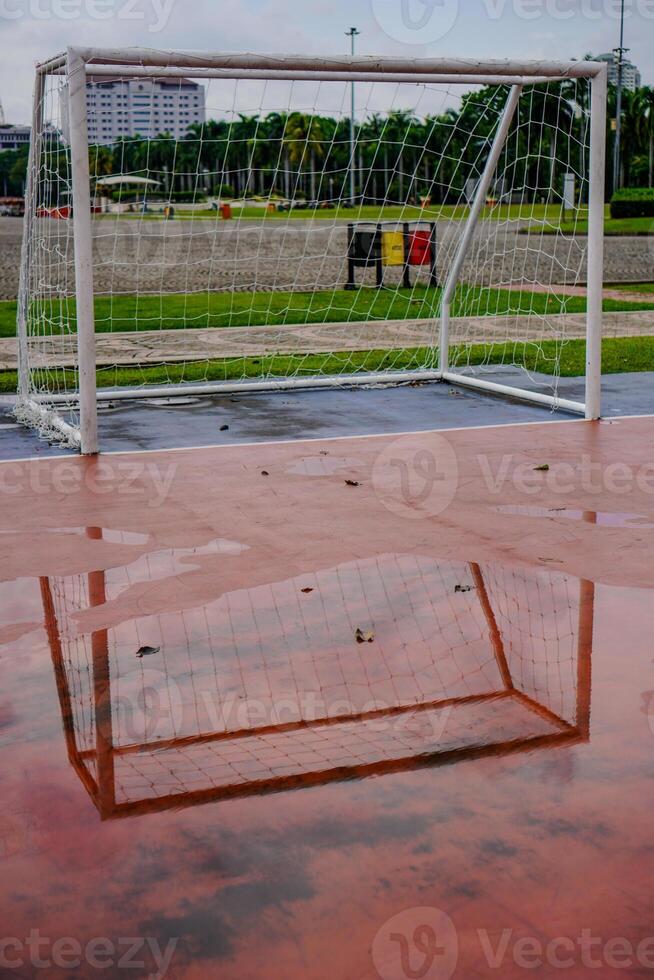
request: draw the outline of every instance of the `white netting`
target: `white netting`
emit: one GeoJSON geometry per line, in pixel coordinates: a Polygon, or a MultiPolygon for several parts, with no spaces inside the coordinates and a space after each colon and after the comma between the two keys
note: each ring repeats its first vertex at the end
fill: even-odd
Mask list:
{"type": "MultiPolygon", "coordinates": [[[[384,555],[253,588],[229,592],[209,604],[130,619],[109,629],[88,633],[85,620],[97,616],[96,602],[118,603],[143,581],[169,576],[179,570],[180,553],[161,552],[105,573],[100,588],[81,576],[44,580],[46,619],[55,659],[71,760],[95,797],[120,811],[156,801],[179,804],[202,793],[221,795],[283,785],[285,780],[303,783],[461,753],[520,748],[540,739],[580,736],[585,731],[590,631],[582,625],[579,582],[562,574],[450,562],[406,555],[384,555]]],[[[219,553],[228,543],[219,541],[207,547],[219,553]]]]}
{"type": "MultiPolygon", "coordinates": [[[[438,366],[439,322],[443,291],[511,89],[509,85],[365,82],[358,84],[354,150],[350,142],[350,86],[347,82],[238,79],[133,78],[93,76],[87,94],[93,221],[93,261],[98,381],[100,389],[203,384],[338,379],[344,383],[372,373],[391,380],[400,372],[430,371],[438,366]],[[356,199],[350,201],[352,168],[356,199]]],[[[566,80],[524,86],[454,295],[449,360],[452,368],[546,372],[540,389],[556,396],[565,344],[585,336],[583,283],[586,269],[586,239],[578,236],[588,208],[589,80],[566,80]]],[[[46,75],[30,177],[23,287],[25,370],[22,398],[50,408],[48,396],[77,394],[77,363],[67,86],[65,75],[46,75]]],[[[54,405],[56,413],[76,427],[76,413],[54,405]]]]}

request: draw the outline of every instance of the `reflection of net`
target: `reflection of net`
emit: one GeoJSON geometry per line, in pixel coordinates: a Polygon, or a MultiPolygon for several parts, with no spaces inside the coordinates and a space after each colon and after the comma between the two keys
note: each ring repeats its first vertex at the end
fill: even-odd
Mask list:
{"type": "Polygon", "coordinates": [[[522,570],[495,565],[484,569],[484,577],[502,639],[513,683],[518,689],[572,725],[577,724],[577,695],[579,597],[570,598],[575,587],[567,577],[559,574],[527,574],[522,570]]]}
{"type": "MultiPolygon", "coordinates": [[[[117,809],[271,786],[323,780],[342,773],[374,770],[425,756],[447,756],[573,734],[577,732],[579,585],[561,574],[437,562],[425,557],[385,555],[250,589],[238,590],[197,609],[146,616],[95,635],[76,634],[74,614],[87,608],[88,594],[82,576],[49,581],[60,646],[72,724],[71,757],[86,781],[102,782],[96,729],[98,656],[110,665],[111,731],[103,731],[104,774],[112,779],[111,806],[117,809]],[[134,654],[142,646],[161,647],[158,654],[138,660],[134,654]],[[356,630],[374,634],[373,642],[356,642],[356,630]]],[[[131,566],[106,572],[106,600],[119,596],[134,581],[159,575],[159,565],[171,556],[148,556],[131,566]]]]}

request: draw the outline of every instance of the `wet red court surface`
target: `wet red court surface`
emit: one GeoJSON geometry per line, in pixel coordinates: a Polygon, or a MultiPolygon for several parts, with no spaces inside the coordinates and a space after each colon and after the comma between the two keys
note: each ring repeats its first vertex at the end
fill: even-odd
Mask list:
{"type": "Polygon", "coordinates": [[[2,802],[0,813],[0,977],[145,976],[335,980],[547,976],[648,976],[654,973],[653,820],[654,805],[654,419],[597,424],[574,422],[428,434],[1,464],[0,707],[2,802]]]}

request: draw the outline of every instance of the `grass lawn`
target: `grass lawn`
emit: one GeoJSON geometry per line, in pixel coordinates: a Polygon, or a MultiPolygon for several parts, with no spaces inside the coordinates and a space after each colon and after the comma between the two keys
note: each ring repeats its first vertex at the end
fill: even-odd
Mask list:
{"type": "MultiPolygon", "coordinates": [[[[309,220],[334,221],[436,221],[463,220],[469,213],[468,205],[432,205],[424,208],[410,205],[365,205],[352,208],[343,207],[328,209],[294,209],[288,212],[268,211],[262,206],[246,206],[232,205],[233,218],[251,220],[280,221],[295,220],[304,221],[309,220]]],[[[503,220],[537,220],[558,224],[561,217],[560,205],[542,205],[520,204],[483,209],[482,219],[503,220]]],[[[181,205],[175,205],[175,220],[194,220],[198,218],[222,221],[219,213],[209,208],[192,211],[181,205]]],[[[134,220],[164,220],[162,214],[124,213],[120,215],[100,215],[95,217],[106,219],[118,217],[134,220]]]]}
{"type": "MultiPolygon", "coordinates": [[[[614,219],[607,217],[605,221],[605,233],[606,237],[619,236],[654,236],[654,220],[649,218],[614,219]]],[[[560,222],[557,227],[553,228],[545,226],[543,230],[543,234],[550,235],[560,232],[570,235],[588,235],[588,221],[581,218],[575,222],[571,221],[560,222]]]]}
{"type": "MultiPolygon", "coordinates": [[[[269,212],[263,207],[233,205],[232,210],[234,219],[273,222],[318,220],[336,222],[379,221],[460,221],[467,217],[469,212],[467,205],[434,205],[424,208],[408,205],[371,206],[366,205],[353,208],[315,209],[294,209],[289,212],[269,212]]],[[[563,234],[588,235],[587,209],[581,208],[575,220],[562,220],[561,205],[541,205],[522,204],[487,208],[482,211],[481,220],[534,222],[536,228],[531,229],[546,235],[563,234]],[[544,226],[538,229],[539,222],[544,226]]],[[[611,219],[608,204],[605,215],[605,235],[610,236],[643,236],[654,235],[654,221],[650,218],[611,219]]],[[[175,220],[208,220],[222,222],[219,212],[206,208],[191,211],[180,205],[175,208],[175,220]]],[[[131,220],[165,220],[161,213],[124,213],[120,215],[97,215],[102,220],[116,218],[131,220]]]]}
{"type": "MultiPolygon", "coordinates": [[[[95,301],[96,332],[249,326],[415,319],[439,316],[441,289],[422,286],[407,290],[365,288],[353,291],[337,290],[313,292],[229,293],[225,292],[99,297],[95,301]]],[[[456,292],[453,307],[453,316],[474,315],[583,313],[586,307],[586,298],[551,294],[498,290],[462,285],[456,292]]],[[[75,300],[50,301],[35,312],[48,320],[47,334],[75,331],[75,300]]],[[[15,336],[16,301],[2,301],[0,305],[0,337],[15,336]]],[[[631,302],[609,299],[604,301],[605,311],[654,310],[654,296],[651,301],[631,302]]]]}
{"type": "MultiPolygon", "coordinates": [[[[401,370],[435,368],[435,351],[430,348],[417,348],[413,350],[349,352],[326,355],[280,355],[257,358],[238,358],[136,369],[125,367],[97,370],[98,387],[106,387],[181,382],[230,380],[294,375],[307,376],[318,374],[347,374],[385,370],[401,370]]],[[[539,344],[495,344],[456,348],[452,352],[452,365],[511,364],[524,365],[528,370],[553,375],[557,369],[562,377],[580,377],[585,371],[585,340],[571,340],[562,346],[548,340],[539,344]]],[[[654,336],[631,338],[609,338],[603,342],[602,374],[654,371],[654,336]]],[[[75,386],[74,372],[70,370],[48,371],[49,382],[63,390],[72,390],[75,386]]],[[[0,372],[0,392],[16,392],[17,373],[13,371],[0,372]]]]}

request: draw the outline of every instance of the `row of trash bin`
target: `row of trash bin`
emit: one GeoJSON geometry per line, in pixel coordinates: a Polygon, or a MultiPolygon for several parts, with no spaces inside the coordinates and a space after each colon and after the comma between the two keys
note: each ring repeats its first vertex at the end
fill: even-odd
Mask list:
{"type": "Polygon", "coordinates": [[[391,222],[383,223],[362,222],[348,224],[348,281],[345,288],[356,289],[355,270],[359,268],[376,267],[377,284],[382,287],[384,278],[384,268],[403,267],[403,285],[410,289],[411,284],[410,267],[428,267],[430,271],[430,285],[438,286],[436,263],[437,253],[436,222],[391,222]]]}

